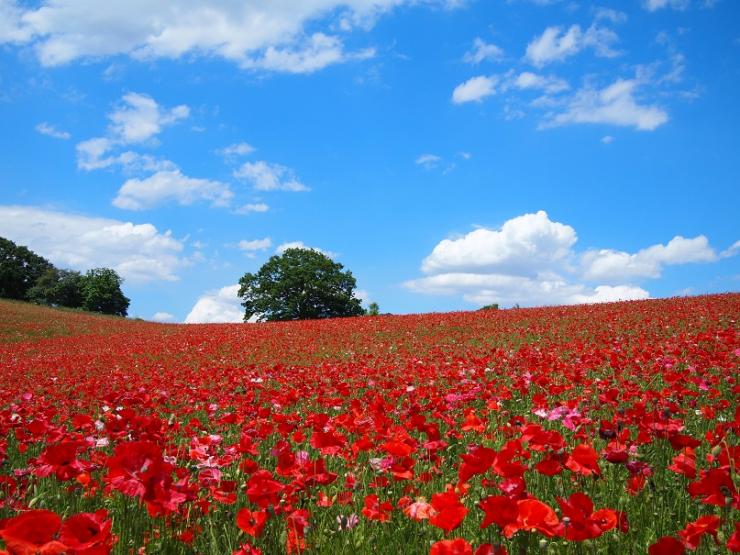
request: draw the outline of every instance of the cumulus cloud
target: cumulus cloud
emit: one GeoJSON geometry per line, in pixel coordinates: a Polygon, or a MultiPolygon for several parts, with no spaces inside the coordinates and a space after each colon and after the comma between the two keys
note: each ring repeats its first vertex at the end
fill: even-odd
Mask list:
{"type": "Polygon", "coordinates": [[[190,108],[182,104],[170,109],[162,107],[149,95],[137,93],[125,94],[116,108],[108,114],[109,124],[106,135],[85,140],[76,145],[78,167],[87,171],[96,170],[118,165],[129,171],[158,171],[176,168],[175,164],[167,160],[159,160],[149,155],[143,155],[129,150],[116,154],[112,153],[122,146],[145,143],[152,144],[165,127],[188,117],[190,108]]]}
{"type": "Polygon", "coordinates": [[[319,248],[306,245],[303,241],[293,241],[291,242],[286,242],[279,245],[275,250],[276,254],[281,255],[288,249],[302,249],[313,250],[317,252],[321,253],[330,258],[336,257],[336,253],[319,248]]]}
{"type": "Polygon", "coordinates": [[[193,178],[183,175],[179,169],[178,170],[160,171],[143,179],[132,178],[126,181],[119,190],[117,195],[113,201],[113,205],[121,209],[134,210],[141,210],[150,209],[167,202],[173,202],[185,206],[200,201],[208,201],[213,206],[227,206],[234,195],[228,185],[222,182],[205,179],[193,178]]]}
{"type": "Polygon", "coordinates": [[[526,51],[526,57],[533,65],[540,67],[553,62],[561,61],[578,53],[585,49],[591,48],[599,57],[614,57],[620,53],[612,47],[618,40],[616,33],[610,29],[598,25],[594,23],[584,31],[579,25],[572,25],[568,29],[558,26],[551,26],[546,28],[541,35],[533,39],[528,45],[526,51]]]}
{"type": "MultiPolygon", "coordinates": [[[[381,14],[399,5],[416,4],[416,0],[315,0],[295,2],[231,2],[208,0],[194,4],[187,0],[160,2],[133,0],[128,2],[98,3],[85,0],[45,0],[23,8],[13,0],[0,0],[0,41],[30,43],[42,65],[54,66],[78,60],[126,55],[139,60],[166,58],[174,59],[189,55],[221,57],[243,68],[298,73],[312,72],[327,66],[371,55],[373,50],[347,51],[339,34],[307,33],[305,28],[324,24],[328,28],[341,28],[346,34],[355,26],[368,27],[381,14]]],[[[433,0],[424,3],[453,8],[461,2],[454,0],[433,0]]]]}
{"type": "Polygon", "coordinates": [[[602,89],[586,86],[578,90],[569,101],[564,111],[552,114],[543,122],[543,127],[560,126],[570,124],[605,124],[626,127],[633,127],[638,130],[651,131],[666,123],[669,118],[667,112],[659,106],[653,105],[641,104],[636,97],[636,93],[641,83],[634,79],[619,79],[602,89]]]}
{"type": "Polygon", "coordinates": [[[224,287],[220,289],[207,292],[199,298],[197,300],[185,319],[185,323],[236,323],[243,322],[244,313],[238,293],[240,286],[237,284],[224,287]]]}
{"type": "Polygon", "coordinates": [[[306,185],[299,181],[292,170],[279,164],[269,163],[265,161],[258,161],[256,162],[246,162],[234,172],[234,176],[240,179],[250,182],[256,190],[265,191],[284,191],[301,192],[310,190],[306,185]]]}
{"type": "Polygon", "coordinates": [[[423,277],[406,281],[403,285],[411,291],[424,294],[460,296],[466,301],[477,304],[497,303],[530,305],[573,304],[649,298],[649,292],[631,280],[659,277],[661,268],[666,265],[716,261],[718,257],[704,236],[688,239],[678,236],[667,243],[648,247],[633,255],[608,249],[577,252],[574,247],[578,237],[573,227],[550,219],[545,211],[510,218],[499,229],[478,228],[460,237],[442,240],[422,262],[423,277]]]}
{"type": "Polygon", "coordinates": [[[582,258],[585,278],[593,280],[610,281],[637,278],[659,278],[665,265],[673,265],[715,261],[718,257],[705,236],[701,235],[694,238],[675,237],[666,244],[657,244],[641,250],[633,254],[622,251],[607,249],[585,252],[582,258]]]}
{"type": "Polygon", "coordinates": [[[121,104],[107,116],[111,121],[110,132],[118,141],[124,144],[140,143],[148,140],[159,133],[166,126],[188,117],[190,112],[188,107],[184,105],[179,105],[171,109],[164,109],[154,99],[148,95],[137,93],[128,93],[123,96],[121,104]]]}
{"type": "Polygon", "coordinates": [[[487,43],[480,38],[476,38],[474,41],[473,48],[464,55],[463,60],[468,63],[473,64],[478,64],[486,60],[493,61],[501,59],[504,54],[503,50],[494,44],[487,43]]]}
{"type": "Polygon", "coordinates": [[[175,316],[167,312],[156,312],[151,318],[152,321],[162,323],[171,322],[175,320],[175,316]]]}
{"type": "Polygon", "coordinates": [[[564,91],[570,88],[568,82],[563,79],[552,76],[546,76],[527,71],[520,73],[511,79],[509,85],[523,90],[528,89],[539,89],[551,94],[564,91]]]}
{"type": "Polygon", "coordinates": [[[162,233],[151,223],[137,224],[104,218],[91,217],[27,206],[0,206],[0,235],[27,246],[60,267],[67,267],[82,271],[101,266],[113,268],[127,280],[132,282],[169,281],[178,280],[177,271],[188,262],[182,257],[184,245],[168,231],[162,233]]]}
{"type": "Polygon", "coordinates": [[[248,240],[241,240],[236,246],[248,256],[252,257],[257,251],[261,251],[269,249],[272,245],[272,240],[268,237],[262,239],[248,240]]]}
{"type": "Polygon", "coordinates": [[[539,211],[533,214],[526,214],[509,220],[498,230],[479,228],[457,239],[446,239],[440,242],[424,260],[421,269],[426,273],[481,271],[520,275],[533,271],[540,271],[565,260],[570,253],[570,249],[577,239],[576,231],[570,226],[551,221],[545,211],[539,211]]]}
{"type": "Polygon", "coordinates": [[[494,94],[497,80],[496,76],[478,76],[472,78],[457,86],[453,91],[452,98],[452,103],[459,104],[470,102],[480,102],[485,98],[494,94]]]}
{"type": "Polygon", "coordinates": [[[42,122],[37,124],[35,128],[37,132],[43,135],[49,136],[56,139],[67,140],[71,138],[71,134],[68,132],[56,129],[54,126],[46,122],[42,122]]]}

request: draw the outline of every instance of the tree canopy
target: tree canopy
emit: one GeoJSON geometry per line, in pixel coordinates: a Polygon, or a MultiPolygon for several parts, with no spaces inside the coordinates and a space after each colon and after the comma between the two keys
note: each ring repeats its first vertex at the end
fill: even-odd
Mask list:
{"type": "Polygon", "coordinates": [[[49,261],[33,252],[26,247],[18,245],[7,239],[0,237],[0,297],[21,300],[25,300],[29,290],[46,271],[54,268],[49,261]]]}
{"type": "Polygon", "coordinates": [[[84,275],[72,270],[58,269],[50,262],[24,246],[17,245],[10,240],[0,237],[0,297],[18,300],[26,300],[39,304],[76,308],[126,317],[130,301],[121,290],[122,278],[111,268],[99,268],[90,270],[84,275]]]}
{"type": "Polygon", "coordinates": [[[255,319],[263,321],[314,319],[337,317],[356,316],[364,314],[360,300],[354,296],[356,281],[351,272],[325,255],[315,250],[299,248],[290,248],[281,255],[272,256],[259,270],[256,274],[246,273],[240,280],[239,296],[245,309],[244,321],[255,319]]]}
{"type": "Polygon", "coordinates": [[[98,268],[87,271],[82,282],[82,308],[89,311],[122,316],[126,317],[130,301],[123,293],[121,289],[122,278],[113,270],[109,268],[98,268]]]}

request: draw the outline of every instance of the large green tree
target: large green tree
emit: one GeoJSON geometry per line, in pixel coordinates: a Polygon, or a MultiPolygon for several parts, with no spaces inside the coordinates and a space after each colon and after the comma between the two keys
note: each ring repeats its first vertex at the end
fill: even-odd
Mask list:
{"type": "Polygon", "coordinates": [[[0,237],[0,297],[22,300],[26,300],[28,291],[47,270],[53,269],[53,265],[47,260],[31,251],[26,247],[18,245],[7,239],[0,237]]]}
{"type": "Polygon", "coordinates": [[[82,278],[82,308],[85,310],[126,317],[130,301],[123,293],[121,289],[122,279],[112,268],[97,268],[88,271],[82,278]]]}
{"type": "Polygon", "coordinates": [[[349,270],[343,270],[343,265],[315,250],[299,248],[286,249],[281,256],[272,256],[259,270],[256,274],[246,273],[240,280],[239,296],[245,309],[244,321],[254,319],[266,321],[314,319],[363,315],[364,311],[360,300],[354,296],[356,281],[349,270]]]}
{"type": "Polygon", "coordinates": [[[82,306],[83,300],[83,286],[85,279],[79,272],[68,270],[52,268],[40,276],[33,287],[29,289],[27,296],[30,301],[39,304],[77,308],[82,306]]]}

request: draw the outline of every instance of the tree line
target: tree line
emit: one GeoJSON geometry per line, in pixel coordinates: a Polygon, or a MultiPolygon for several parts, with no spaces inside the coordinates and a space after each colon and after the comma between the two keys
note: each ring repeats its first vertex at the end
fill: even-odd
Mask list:
{"type": "Polygon", "coordinates": [[[0,297],[4,298],[27,301],[50,306],[75,308],[112,315],[126,316],[130,301],[122,292],[121,287],[123,280],[114,269],[102,267],[89,270],[83,274],[73,270],[56,268],[51,262],[22,245],[18,245],[7,239],[0,237],[0,297]]]}

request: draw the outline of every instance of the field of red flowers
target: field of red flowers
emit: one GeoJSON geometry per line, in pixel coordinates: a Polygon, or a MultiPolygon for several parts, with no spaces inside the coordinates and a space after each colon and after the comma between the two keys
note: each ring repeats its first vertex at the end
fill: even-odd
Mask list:
{"type": "Polygon", "coordinates": [[[380,317],[252,325],[164,325],[51,310],[18,303],[0,302],[0,553],[101,555],[109,553],[236,554],[401,554],[648,553],[655,555],[740,552],[739,435],[740,294],[583,306],[380,317]]]}

